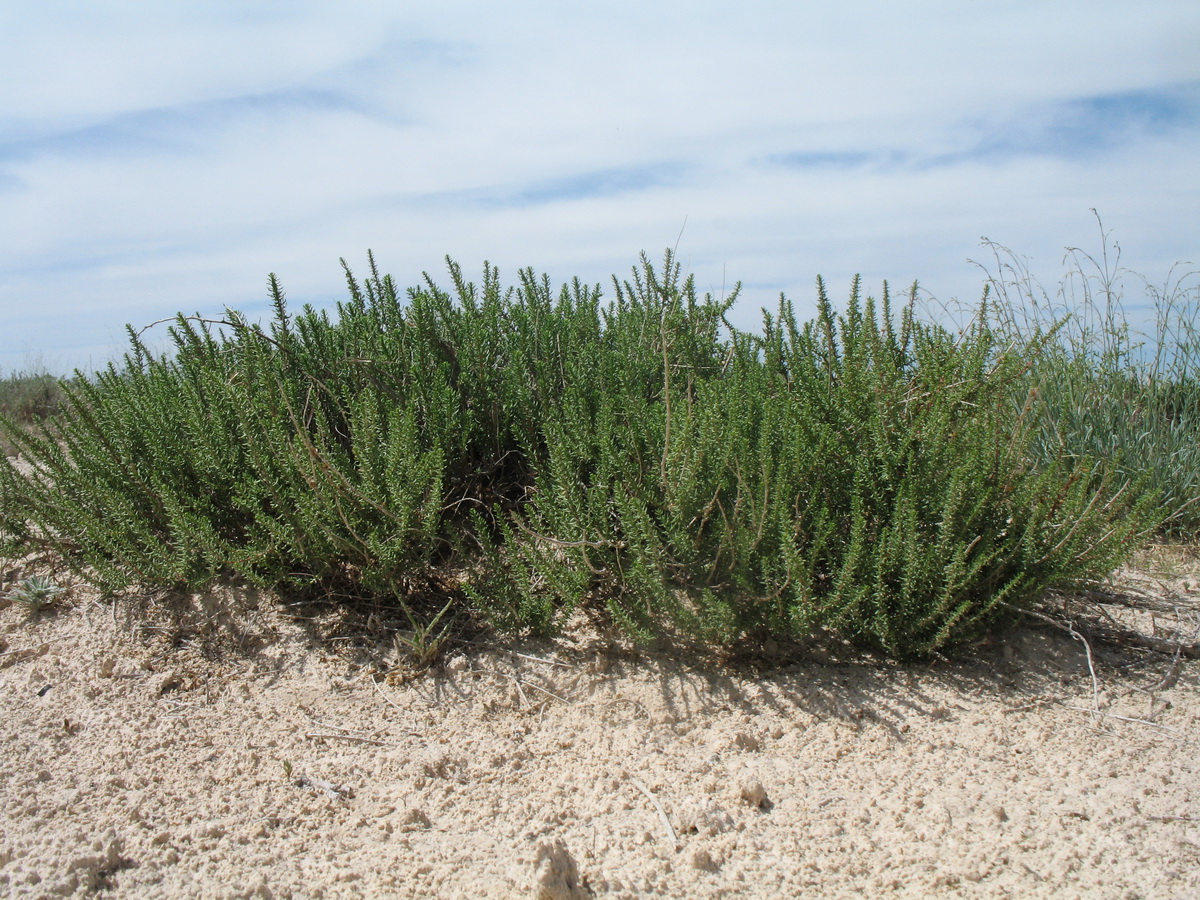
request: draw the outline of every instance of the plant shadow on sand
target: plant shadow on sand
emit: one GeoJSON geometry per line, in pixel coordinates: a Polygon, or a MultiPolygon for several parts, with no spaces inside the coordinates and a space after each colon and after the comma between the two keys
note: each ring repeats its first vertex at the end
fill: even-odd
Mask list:
{"type": "Polygon", "coordinates": [[[968,885],[971,896],[1177,896],[1196,888],[1188,793],[1196,775],[1195,629],[1200,607],[1190,560],[1169,575],[1127,572],[1104,594],[1050,599],[1038,610],[1059,625],[1031,616],[952,657],[902,664],[863,652],[829,636],[802,643],[758,641],[719,654],[680,640],[639,645],[582,610],[557,639],[502,637],[460,621],[432,664],[417,669],[403,639],[404,617],[386,605],[286,599],[227,581],[204,593],[129,593],[107,602],[80,586],[34,621],[15,609],[0,610],[0,699],[10,711],[0,792],[6,811],[0,877],[15,897],[107,885],[119,896],[203,896],[259,878],[274,896],[722,896],[938,896],[968,885]],[[1142,881],[1150,858],[1160,863],[1152,882],[1142,881]]]}
{"type": "Polygon", "coordinates": [[[1001,700],[1014,712],[1081,697],[1092,715],[1102,717],[1115,696],[1141,696],[1149,725],[1158,713],[1154,690],[1195,681],[1184,664],[1200,656],[1200,595],[1195,577],[1175,571],[1165,579],[1130,569],[1104,590],[1050,597],[1041,609],[953,654],[902,663],[862,649],[828,632],[805,641],[747,638],[729,648],[712,649],[678,634],[638,643],[590,611],[579,611],[558,638],[499,636],[485,626],[457,621],[453,636],[444,634],[428,660],[414,661],[409,631],[398,604],[322,599],[284,601],[239,582],[223,582],[209,591],[132,594],[120,607],[120,627],[144,634],[149,659],[176,669],[198,663],[246,665],[278,675],[292,662],[274,645],[280,619],[299,625],[311,644],[350,673],[411,690],[435,706],[458,703],[471,694],[481,660],[506,659],[515,685],[533,685],[532,695],[516,690],[517,706],[541,707],[557,698],[603,695],[609,686],[634,676],[656,682],[665,713],[681,720],[697,714],[735,710],[754,717],[768,711],[787,716],[800,712],[857,726],[868,721],[883,725],[900,741],[912,716],[941,720],[955,715],[941,692],[1001,700]],[[540,689],[548,668],[554,691],[540,689]]]}

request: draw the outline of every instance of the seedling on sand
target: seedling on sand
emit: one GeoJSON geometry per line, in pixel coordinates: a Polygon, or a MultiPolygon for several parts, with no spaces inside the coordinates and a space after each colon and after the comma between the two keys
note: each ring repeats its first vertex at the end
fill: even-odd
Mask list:
{"type": "Polygon", "coordinates": [[[66,588],[57,584],[49,577],[36,575],[27,577],[15,588],[6,595],[9,600],[19,603],[27,607],[32,614],[53,605],[56,597],[65,592],[66,588]]]}
{"type": "Polygon", "coordinates": [[[452,599],[427,623],[420,623],[414,615],[409,615],[411,630],[407,632],[397,632],[394,637],[394,643],[399,655],[405,663],[415,670],[425,669],[437,659],[446,641],[450,637],[453,624],[453,618],[445,620],[453,605],[452,599]]]}

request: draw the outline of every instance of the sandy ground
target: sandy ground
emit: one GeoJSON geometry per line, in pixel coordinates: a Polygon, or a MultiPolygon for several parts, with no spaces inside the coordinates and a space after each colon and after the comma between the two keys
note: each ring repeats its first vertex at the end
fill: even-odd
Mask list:
{"type": "MultiPolygon", "coordinates": [[[[107,602],[75,587],[56,608],[32,614],[19,603],[0,608],[0,893],[15,897],[654,897],[1200,897],[1200,662],[1132,646],[1129,635],[1193,641],[1200,601],[1195,562],[1156,579],[1137,575],[1102,606],[1077,607],[1077,619],[1125,636],[1120,642],[1093,640],[1095,684],[1080,640],[1035,619],[1008,638],[974,648],[964,659],[903,667],[853,653],[835,643],[763,648],[730,661],[615,641],[584,620],[555,643],[488,639],[451,645],[439,667],[414,679],[398,669],[389,611],[291,605],[230,586],[192,597],[133,596],[107,602]]],[[[2,571],[6,590],[33,568],[24,560],[2,571]]]]}

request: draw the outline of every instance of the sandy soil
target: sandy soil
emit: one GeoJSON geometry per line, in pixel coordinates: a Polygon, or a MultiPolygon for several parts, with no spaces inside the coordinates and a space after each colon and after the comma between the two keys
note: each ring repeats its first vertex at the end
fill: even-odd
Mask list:
{"type": "MultiPolygon", "coordinates": [[[[1075,613],[1121,641],[1094,641],[1095,685],[1082,643],[1065,631],[1034,620],[1004,641],[974,647],[969,659],[903,667],[855,654],[835,643],[759,648],[760,652],[725,661],[615,641],[584,620],[559,642],[499,641],[453,644],[436,670],[412,679],[399,668],[389,611],[294,605],[231,587],[191,597],[133,596],[106,602],[77,587],[54,609],[33,614],[17,603],[0,610],[0,891],[12,897],[651,897],[1200,897],[1200,663],[1133,646],[1131,635],[1196,641],[1200,581],[1175,567],[1170,580],[1127,576],[1123,592],[1075,613]]],[[[2,571],[6,590],[32,569],[26,560],[2,571]]]]}

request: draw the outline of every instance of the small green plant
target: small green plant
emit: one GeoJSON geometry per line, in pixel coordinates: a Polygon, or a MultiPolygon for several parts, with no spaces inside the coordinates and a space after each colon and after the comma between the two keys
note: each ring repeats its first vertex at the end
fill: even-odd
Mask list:
{"type": "Polygon", "coordinates": [[[428,668],[439,656],[447,640],[451,637],[453,630],[453,618],[446,618],[456,601],[452,597],[430,621],[423,622],[411,611],[406,609],[411,627],[407,632],[397,632],[394,636],[394,644],[399,656],[411,669],[418,671],[428,668]]]}
{"type": "Polygon", "coordinates": [[[52,605],[57,597],[67,590],[46,576],[33,575],[23,579],[21,583],[7,594],[8,599],[25,606],[32,612],[37,612],[52,605]]]}
{"type": "Polygon", "coordinates": [[[291,761],[286,759],[282,761],[282,766],[285,776],[285,778],[290,780],[292,778],[293,770],[293,765],[291,761]]]}

